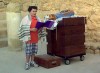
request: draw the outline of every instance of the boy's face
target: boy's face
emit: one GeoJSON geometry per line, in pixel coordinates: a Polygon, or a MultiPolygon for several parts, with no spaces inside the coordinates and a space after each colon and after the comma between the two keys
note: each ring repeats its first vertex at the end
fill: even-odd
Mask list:
{"type": "Polygon", "coordinates": [[[30,15],[35,16],[36,16],[37,10],[38,9],[33,9],[30,11],[30,15]]]}

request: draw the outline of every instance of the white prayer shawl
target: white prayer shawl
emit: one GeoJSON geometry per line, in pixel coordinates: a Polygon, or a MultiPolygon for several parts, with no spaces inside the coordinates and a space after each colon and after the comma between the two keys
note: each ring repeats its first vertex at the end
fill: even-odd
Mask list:
{"type": "MultiPolygon", "coordinates": [[[[30,15],[26,15],[22,20],[20,24],[19,29],[18,35],[20,40],[24,42],[28,41],[29,39],[30,41],[30,30],[31,20],[31,16],[30,15]]],[[[41,20],[37,17],[36,17],[39,22],[41,20]]]]}

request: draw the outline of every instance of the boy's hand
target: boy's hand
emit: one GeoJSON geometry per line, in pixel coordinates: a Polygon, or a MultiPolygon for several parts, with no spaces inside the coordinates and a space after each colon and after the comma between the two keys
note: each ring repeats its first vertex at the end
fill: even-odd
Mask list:
{"type": "Polygon", "coordinates": [[[46,27],[42,27],[44,28],[42,29],[46,31],[47,28],[46,27]]]}
{"type": "Polygon", "coordinates": [[[30,31],[37,31],[37,28],[31,28],[30,31]]]}

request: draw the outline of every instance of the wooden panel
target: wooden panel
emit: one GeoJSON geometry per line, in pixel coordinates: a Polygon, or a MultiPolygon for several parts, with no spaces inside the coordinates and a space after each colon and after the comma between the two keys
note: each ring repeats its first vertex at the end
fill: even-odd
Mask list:
{"type": "Polygon", "coordinates": [[[65,34],[69,35],[76,34],[84,34],[85,30],[85,25],[72,26],[68,26],[58,25],[57,29],[57,33],[61,34],[59,35],[65,34]]]}
{"type": "Polygon", "coordinates": [[[61,53],[61,56],[65,56],[68,57],[80,54],[85,54],[85,46],[83,45],[80,45],[76,46],[71,46],[63,47],[60,49],[61,53]]]}
{"type": "Polygon", "coordinates": [[[79,35],[65,35],[57,36],[57,42],[61,42],[59,43],[57,44],[63,46],[76,45],[84,45],[85,39],[85,35],[83,34],[79,35]],[[77,42],[77,43],[76,44],[76,42],[77,42]],[[62,43],[62,44],[61,45],[61,43],[62,43]]]}

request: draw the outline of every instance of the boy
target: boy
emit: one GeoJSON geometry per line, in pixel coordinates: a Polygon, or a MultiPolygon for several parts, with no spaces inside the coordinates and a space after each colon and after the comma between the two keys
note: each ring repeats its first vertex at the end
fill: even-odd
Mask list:
{"type": "Polygon", "coordinates": [[[35,28],[37,21],[41,21],[40,20],[36,15],[38,9],[37,6],[29,6],[28,10],[29,14],[24,17],[21,22],[19,30],[19,39],[23,41],[25,45],[24,49],[25,47],[26,59],[25,68],[26,70],[30,69],[30,66],[38,67],[38,66],[34,61],[34,57],[37,52],[38,48],[37,44],[38,42],[38,32],[37,28],[35,28]]]}

